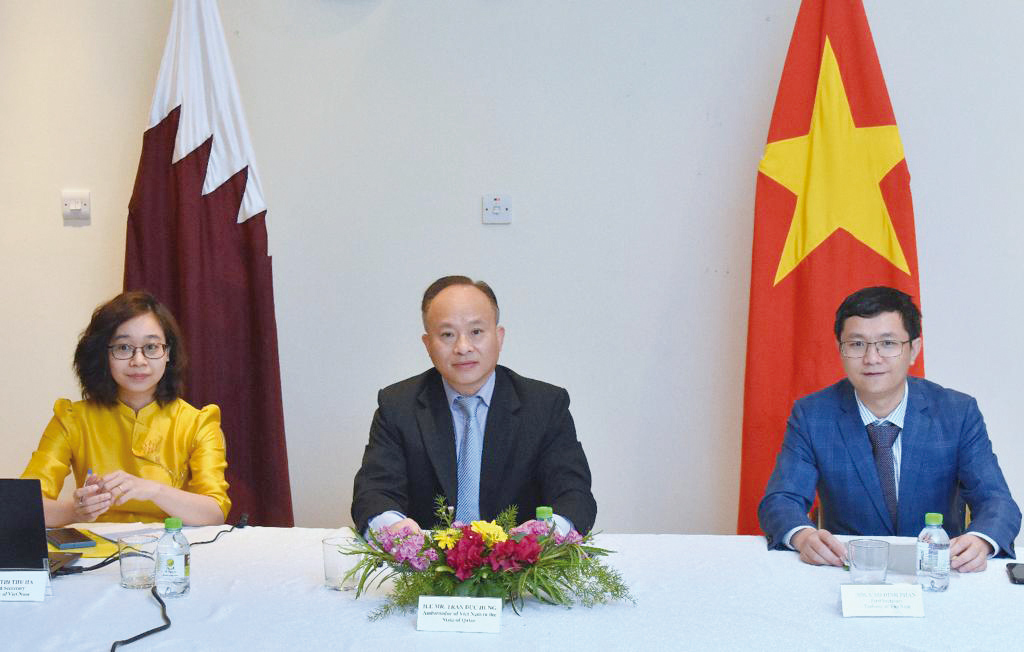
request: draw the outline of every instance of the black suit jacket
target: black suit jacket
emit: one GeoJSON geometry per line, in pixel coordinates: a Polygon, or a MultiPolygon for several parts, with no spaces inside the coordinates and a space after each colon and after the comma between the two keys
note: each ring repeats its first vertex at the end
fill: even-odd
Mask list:
{"type": "MultiPolygon", "coordinates": [[[[537,505],[550,505],[555,513],[570,519],[577,530],[584,534],[592,528],[596,517],[596,503],[591,492],[591,474],[568,409],[570,399],[565,389],[521,376],[499,365],[485,426],[481,468],[480,506],[482,519],[490,520],[509,505],[517,505],[520,522],[533,518],[537,505]]],[[[351,513],[358,532],[364,531],[370,518],[389,510],[400,511],[426,528],[435,524],[434,496],[443,495],[451,507],[457,504],[457,472],[454,427],[439,372],[433,369],[381,390],[360,469],[355,476],[351,513]]]]}

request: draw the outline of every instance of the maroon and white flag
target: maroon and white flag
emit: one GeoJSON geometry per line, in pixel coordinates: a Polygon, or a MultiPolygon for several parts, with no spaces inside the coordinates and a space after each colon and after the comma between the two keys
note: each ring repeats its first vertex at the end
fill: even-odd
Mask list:
{"type": "Polygon", "coordinates": [[[254,525],[293,526],[293,519],[282,408],[278,348],[265,205],[242,107],[215,0],[175,0],[169,34],[162,60],[128,216],[124,289],[146,289],[171,309],[181,325],[190,361],[185,398],[194,405],[219,404],[227,446],[229,493],[233,503],[230,523],[246,512],[254,525]]]}

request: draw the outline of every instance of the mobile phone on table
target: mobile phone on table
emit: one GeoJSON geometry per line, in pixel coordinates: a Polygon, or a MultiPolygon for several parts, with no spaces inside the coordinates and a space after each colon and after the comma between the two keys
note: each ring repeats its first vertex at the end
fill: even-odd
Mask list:
{"type": "Polygon", "coordinates": [[[1024,564],[1016,563],[1007,563],[1006,568],[1010,581],[1015,584],[1024,584],[1024,564]]]}
{"type": "Polygon", "coordinates": [[[49,543],[61,550],[94,547],[97,543],[80,531],[74,528],[56,528],[47,530],[46,537],[49,543]]]}

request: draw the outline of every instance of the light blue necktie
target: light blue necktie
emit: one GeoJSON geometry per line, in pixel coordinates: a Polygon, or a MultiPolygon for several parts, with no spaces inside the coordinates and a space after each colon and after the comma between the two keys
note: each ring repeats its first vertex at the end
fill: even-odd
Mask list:
{"type": "Polygon", "coordinates": [[[467,524],[480,518],[479,498],[480,482],[480,473],[483,438],[476,417],[476,412],[480,402],[480,397],[460,397],[455,398],[455,405],[464,416],[462,438],[457,463],[457,499],[455,520],[467,524]]]}

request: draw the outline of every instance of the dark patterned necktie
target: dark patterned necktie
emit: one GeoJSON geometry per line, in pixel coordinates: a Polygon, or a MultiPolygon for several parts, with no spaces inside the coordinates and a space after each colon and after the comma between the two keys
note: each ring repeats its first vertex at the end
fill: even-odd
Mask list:
{"type": "Polygon", "coordinates": [[[881,485],[882,492],[895,529],[897,526],[898,507],[892,446],[900,432],[901,428],[887,421],[881,423],[871,424],[866,426],[873,450],[873,454],[881,485]]]}

